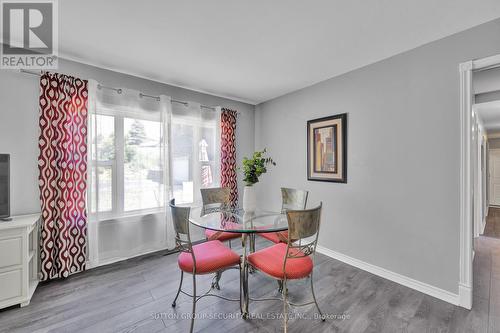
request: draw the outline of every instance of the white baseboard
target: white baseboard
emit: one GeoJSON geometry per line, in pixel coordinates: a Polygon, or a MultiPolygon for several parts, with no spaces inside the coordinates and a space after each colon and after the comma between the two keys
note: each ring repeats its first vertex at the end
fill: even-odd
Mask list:
{"type": "Polygon", "coordinates": [[[318,252],[337,260],[384,278],[434,297],[455,305],[463,305],[459,303],[459,295],[411,278],[388,270],[362,261],[318,245],[317,250],[318,252]]]}
{"type": "Polygon", "coordinates": [[[110,257],[108,252],[109,257],[103,260],[95,261],[86,260],[86,270],[90,269],[95,268],[102,266],[107,265],[126,260],[145,255],[161,251],[167,250],[167,246],[163,245],[159,247],[149,248],[145,248],[138,251],[138,250],[128,253],[121,253],[121,255],[111,255],[110,257]]]}
{"type": "Polygon", "coordinates": [[[460,306],[470,310],[472,307],[472,289],[468,286],[464,286],[466,285],[459,284],[459,304],[460,306]]]}

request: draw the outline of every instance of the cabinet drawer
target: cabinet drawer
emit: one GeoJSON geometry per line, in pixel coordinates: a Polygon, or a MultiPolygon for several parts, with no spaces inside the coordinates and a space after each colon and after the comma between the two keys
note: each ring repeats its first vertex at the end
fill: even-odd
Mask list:
{"type": "Polygon", "coordinates": [[[8,299],[22,296],[22,273],[21,268],[17,270],[9,271],[8,272],[0,273],[0,302],[8,299]]]}
{"type": "Polygon", "coordinates": [[[9,266],[18,265],[22,265],[22,240],[21,236],[16,238],[0,239],[0,268],[4,268],[9,266]]]}

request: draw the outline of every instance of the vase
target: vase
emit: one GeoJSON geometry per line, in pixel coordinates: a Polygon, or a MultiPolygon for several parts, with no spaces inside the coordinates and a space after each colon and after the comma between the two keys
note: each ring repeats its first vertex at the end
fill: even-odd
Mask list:
{"type": "Polygon", "coordinates": [[[246,212],[251,212],[255,211],[257,206],[255,188],[252,186],[246,186],[244,187],[243,200],[243,210],[246,212]]]}

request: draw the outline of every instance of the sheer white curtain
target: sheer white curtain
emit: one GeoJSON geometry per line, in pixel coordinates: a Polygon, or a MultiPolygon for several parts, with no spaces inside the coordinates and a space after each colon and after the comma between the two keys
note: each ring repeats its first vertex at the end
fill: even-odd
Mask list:
{"type": "MultiPolygon", "coordinates": [[[[191,102],[186,104],[172,103],[171,142],[171,181],[173,196],[178,204],[197,205],[201,203],[200,188],[216,187],[220,185],[220,107],[213,109],[206,108],[197,103],[191,102]]],[[[193,227],[191,236],[194,241],[204,238],[203,231],[193,227]]]]}
{"type": "MultiPolygon", "coordinates": [[[[175,197],[178,204],[196,205],[201,203],[200,188],[220,186],[220,107],[213,109],[203,107],[196,103],[172,103],[169,96],[154,98],[143,95],[138,91],[126,89],[111,89],[101,86],[95,81],[89,80],[88,107],[89,111],[88,156],[88,212],[89,218],[88,237],[89,267],[94,267],[154,251],[175,248],[174,232],[168,205],[169,198],[175,197]]],[[[193,227],[192,236],[194,240],[204,238],[203,231],[193,227]]]]}
{"type": "Polygon", "coordinates": [[[200,203],[201,199],[199,188],[220,186],[220,108],[211,109],[203,108],[197,103],[190,102],[186,105],[174,102],[172,109],[171,139],[172,145],[172,182],[173,194],[177,202],[184,203],[200,203]]]}
{"type": "Polygon", "coordinates": [[[170,97],[149,98],[137,91],[126,89],[115,90],[100,86],[96,81],[89,80],[89,97],[88,101],[89,117],[88,154],[89,176],[88,196],[89,224],[88,242],[89,246],[89,266],[93,267],[157,250],[174,247],[174,236],[169,214],[167,210],[170,191],[170,150],[171,102],[170,97]]]}

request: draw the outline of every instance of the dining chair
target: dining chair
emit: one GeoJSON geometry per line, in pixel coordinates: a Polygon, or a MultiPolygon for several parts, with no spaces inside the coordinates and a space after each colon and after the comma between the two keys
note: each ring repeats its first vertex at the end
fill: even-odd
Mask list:
{"type": "Polygon", "coordinates": [[[287,305],[300,306],[310,305],[314,302],[323,322],[325,319],[316,300],[314,291],[313,276],[313,257],[315,253],[320,227],[322,203],[318,207],[306,210],[287,210],[286,212],[288,223],[288,236],[287,243],[278,243],[274,245],[250,254],[247,261],[250,266],[268,276],[281,282],[283,286],[282,298],[283,302],[283,315],[285,332],[287,331],[288,317],[287,305]],[[288,291],[286,285],[288,280],[304,279],[302,278],[310,278],[310,285],[313,301],[302,304],[293,304],[288,301],[288,291]]]}
{"type": "MultiPolygon", "coordinates": [[[[181,274],[179,287],[171,307],[176,307],[176,302],[181,292],[186,295],[192,297],[193,300],[190,332],[193,332],[196,307],[196,302],[201,298],[208,295],[208,292],[202,295],[196,295],[196,275],[209,274],[220,272],[230,268],[240,268],[240,256],[236,253],[222,244],[219,240],[213,240],[194,245],[192,245],[189,228],[189,221],[190,207],[180,207],[175,205],[175,199],[172,199],[169,204],[171,211],[174,226],[176,246],[180,253],[178,259],[178,264],[181,274]],[[192,274],[193,280],[193,294],[191,295],[183,291],[182,288],[184,273],[192,274]]],[[[209,291],[212,289],[212,285],[209,291]]]]}
{"type": "MultiPolygon", "coordinates": [[[[301,210],[306,209],[307,200],[308,196],[308,191],[304,190],[288,188],[281,188],[282,200],[282,206],[281,211],[283,215],[288,210],[301,210]]],[[[258,234],[258,235],[274,243],[279,243],[281,242],[286,243],[288,238],[288,231],[279,231],[281,232],[263,233],[258,234]]]]}
{"type": "MultiPolygon", "coordinates": [[[[230,188],[202,188],[200,190],[203,204],[202,209],[202,215],[227,209],[231,209],[230,196],[230,188]]],[[[206,229],[205,234],[207,240],[212,240],[229,241],[229,247],[232,248],[231,241],[233,239],[240,238],[242,234],[238,233],[234,233],[217,231],[206,229]]]]}
{"type": "MultiPolygon", "coordinates": [[[[230,195],[230,189],[226,187],[220,187],[216,188],[204,188],[200,189],[202,200],[202,215],[227,210],[231,208],[230,195]]],[[[241,234],[237,233],[225,232],[205,229],[205,236],[207,240],[218,240],[222,242],[227,241],[229,245],[229,248],[232,248],[231,239],[241,238],[241,234]]],[[[216,289],[220,290],[219,282],[221,277],[222,272],[217,272],[214,278],[213,285],[216,289]]]]}

